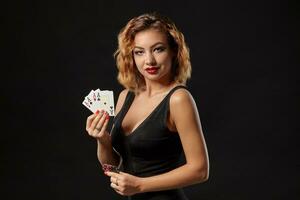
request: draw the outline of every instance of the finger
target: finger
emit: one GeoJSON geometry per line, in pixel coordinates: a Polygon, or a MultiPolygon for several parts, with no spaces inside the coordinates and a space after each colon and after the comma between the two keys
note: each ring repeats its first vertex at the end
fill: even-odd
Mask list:
{"type": "Polygon", "coordinates": [[[115,184],[116,183],[111,183],[110,185],[114,190],[120,194],[124,194],[121,192],[121,187],[115,184]]]}
{"type": "Polygon", "coordinates": [[[105,121],[107,117],[107,112],[104,112],[96,126],[97,129],[101,130],[103,126],[103,124],[105,121]]]}
{"type": "Polygon", "coordinates": [[[118,174],[123,175],[127,175],[129,174],[121,171],[120,170],[118,174]]]}
{"type": "Polygon", "coordinates": [[[118,173],[113,172],[109,171],[105,172],[105,174],[107,174],[105,175],[116,178],[120,178],[118,173]]]}
{"type": "Polygon", "coordinates": [[[123,196],[127,195],[123,192],[120,192],[122,191],[114,188],[112,189],[116,190],[114,191],[123,196]]]}
{"type": "Polygon", "coordinates": [[[107,117],[103,117],[104,119],[103,118],[104,122],[99,133],[100,133],[104,132],[107,128],[109,120],[109,115],[105,116],[107,117]]]}
{"type": "Polygon", "coordinates": [[[117,178],[113,177],[110,177],[110,182],[116,184],[117,178]]]}
{"type": "Polygon", "coordinates": [[[87,118],[86,125],[86,131],[87,129],[87,132],[90,127],[92,122],[97,115],[98,114],[98,110],[97,112],[91,115],[87,118]]]}
{"type": "Polygon", "coordinates": [[[102,115],[101,111],[100,113],[98,113],[94,120],[93,120],[89,129],[91,132],[95,129],[95,127],[99,120],[102,115]]]}

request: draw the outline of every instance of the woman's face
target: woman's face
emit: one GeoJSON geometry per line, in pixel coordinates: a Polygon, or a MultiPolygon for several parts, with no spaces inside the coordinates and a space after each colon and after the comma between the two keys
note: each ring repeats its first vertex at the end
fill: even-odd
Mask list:
{"type": "Polygon", "coordinates": [[[134,60],[138,70],[143,76],[146,80],[157,81],[171,81],[171,72],[173,53],[169,46],[168,42],[167,35],[157,30],[153,29],[149,29],[137,33],[134,39],[134,47],[133,52],[134,60]]]}

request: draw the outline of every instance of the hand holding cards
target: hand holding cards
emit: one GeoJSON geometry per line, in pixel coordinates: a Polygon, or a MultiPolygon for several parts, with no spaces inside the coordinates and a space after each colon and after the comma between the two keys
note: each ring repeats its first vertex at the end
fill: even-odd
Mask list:
{"type": "Polygon", "coordinates": [[[98,89],[96,90],[91,90],[89,94],[85,97],[83,102],[82,103],[82,104],[94,113],[98,110],[103,110],[107,112],[110,116],[114,116],[115,115],[114,110],[114,102],[113,91],[106,90],[102,90],[98,89]]]}

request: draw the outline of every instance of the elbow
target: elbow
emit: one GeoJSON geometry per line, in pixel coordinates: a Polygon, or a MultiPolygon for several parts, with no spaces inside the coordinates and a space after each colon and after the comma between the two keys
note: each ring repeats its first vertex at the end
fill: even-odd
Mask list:
{"type": "Polygon", "coordinates": [[[197,180],[196,179],[197,183],[201,183],[206,182],[209,178],[209,174],[208,170],[201,170],[199,173],[198,171],[197,180]]]}
{"type": "Polygon", "coordinates": [[[209,168],[207,167],[201,167],[202,168],[198,168],[196,171],[195,169],[195,182],[198,183],[202,183],[208,181],[209,177],[209,168]]]}
{"type": "Polygon", "coordinates": [[[101,157],[99,153],[97,153],[97,159],[101,164],[101,157]]]}
{"type": "Polygon", "coordinates": [[[201,182],[205,182],[208,181],[209,177],[209,170],[207,169],[203,174],[201,178],[201,182]]]}

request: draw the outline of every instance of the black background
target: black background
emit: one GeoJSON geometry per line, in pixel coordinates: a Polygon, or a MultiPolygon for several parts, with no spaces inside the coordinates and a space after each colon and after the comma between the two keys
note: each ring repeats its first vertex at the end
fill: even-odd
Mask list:
{"type": "Polygon", "coordinates": [[[0,8],[4,19],[1,36],[3,50],[1,62],[1,112],[2,116],[1,143],[1,198],[8,199],[30,198],[35,199],[123,199],[110,188],[108,178],[103,175],[96,157],[96,142],[85,133],[85,121],[90,112],[80,103],[90,90],[96,88],[114,90],[115,100],[122,89],[116,79],[117,72],[112,54],[117,47],[117,34],[130,18],[146,12],[157,11],[170,17],[184,34],[190,50],[193,69],[192,79],[188,82],[188,86],[197,104],[210,156],[210,178],[207,182],[185,188],[187,195],[192,199],[300,199],[300,165],[299,161],[296,122],[299,105],[296,68],[299,64],[299,26],[297,16],[300,8],[288,1],[171,1],[58,1],[10,1],[0,8]]]}

